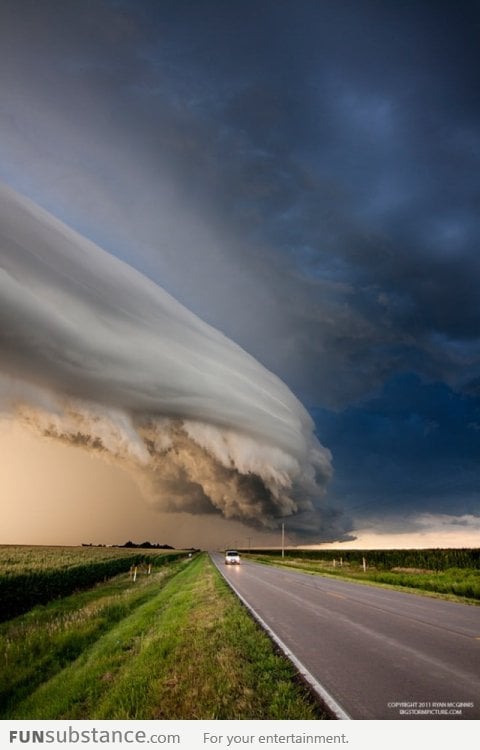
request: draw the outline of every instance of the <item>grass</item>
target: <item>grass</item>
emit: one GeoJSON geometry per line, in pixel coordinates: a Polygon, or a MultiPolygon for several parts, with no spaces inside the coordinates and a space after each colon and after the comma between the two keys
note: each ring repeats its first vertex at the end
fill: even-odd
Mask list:
{"type": "Polygon", "coordinates": [[[312,560],[290,556],[284,558],[268,555],[248,555],[252,559],[266,564],[296,569],[316,575],[328,576],[371,585],[378,585],[424,595],[453,600],[471,604],[480,604],[480,570],[469,568],[452,568],[437,571],[402,568],[398,569],[384,570],[368,567],[365,572],[361,566],[352,563],[334,564],[332,560],[312,560]]]}
{"type": "Polygon", "coordinates": [[[11,708],[28,695],[39,685],[52,677],[77,658],[86,649],[118,622],[150,598],[152,591],[157,591],[159,586],[175,573],[180,563],[172,563],[149,575],[139,576],[134,584],[129,574],[120,575],[86,590],[32,609],[28,613],[0,625],[0,718],[8,716],[11,708]]]}
{"type": "Polygon", "coordinates": [[[11,643],[5,663],[9,674],[15,673],[19,665],[29,663],[16,687],[10,679],[9,702],[1,717],[12,719],[312,719],[325,718],[305,687],[297,679],[292,665],[276,652],[271,642],[248,615],[205,554],[188,562],[182,561],[167,566],[137,587],[123,577],[35,611],[3,625],[2,637],[11,643]],[[22,655],[19,643],[13,648],[14,635],[19,627],[31,632],[22,655]],[[29,676],[41,675],[27,693],[29,676]],[[65,639],[73,645],[65,650],[65,639]]]}

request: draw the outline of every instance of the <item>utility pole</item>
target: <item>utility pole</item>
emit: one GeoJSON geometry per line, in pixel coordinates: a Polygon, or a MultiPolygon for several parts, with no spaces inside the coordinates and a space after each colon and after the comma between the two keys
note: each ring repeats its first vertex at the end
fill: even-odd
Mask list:
{"type": "Polygon", "coordinates": [[[282,522],[282,558],[284,558],[284,522],[282,522]]]}

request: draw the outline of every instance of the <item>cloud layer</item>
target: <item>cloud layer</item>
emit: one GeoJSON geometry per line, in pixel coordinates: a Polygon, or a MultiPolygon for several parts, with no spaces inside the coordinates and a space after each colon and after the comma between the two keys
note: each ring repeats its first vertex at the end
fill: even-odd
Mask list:
{"type": "MultiPolygon", "coordinates": [[[[363,524],[365,508],[375,508],[376,517],[403,518],[437,508],[445,513],[479,514],[478,422],[480,405],[479,206],[478,175],[480,168],[478,2],[380,3],[376,0],[279,3],[272,0],[194,3],[189,0],[97,0],[48,1],[2,0],[0,7],[0,178],[91,240],[147,276],[202,319],[222,331],[286,383],[315,417],[319,435],[335,456],[335,479],[327,487],[332,504],[341,503],[363,524]],[[396,408],[399,388],[406,405],[401,413],[396,408]],[[425,412],[424,398],[427,392],[433,403],[425,412]],[[449,416],[444,411],[445,393],[451,406],[449,416]]],[[[47,344],[69,355],[59,331],[47,344]]],[[[103,382],[100,401],[111,399],[110,388],[103,382]]],[[[28,346],[22,366],[28,367],[28,346]]]]}
{"type": "Polygon", "coordinates": [[[200,513],[214,513],[273,529],[281,517],[298,516],[302,532],[321,535],[332,533],[332,513],[320,516],[318,505],[331,471],[330,453],[314,437],[312,419],[286,385],[225,336],[196,317],[153,282],[76,233],[37,206],[4,186],[0,187],[0,235],[1,251],[0,296],[2,371],[0,393],[5,409],[14,408],[19,416],[47,436],[103,453],[107,459],[121,461],[139,480],[150,498],[162,509],[200,513]]]}
{"type": "Polygon", "coordinates": [[[457,387],[477,388],[480,371],[477,333],[480,318],[474,279],[478,279],[478,173],[480,150],[478,99],[479,74],[476,5],[439,2],[436,12],[423,2],[386,8],[374,1],[283,4],[245,1],[240,9],[215,2],[200,10],[188,2],[98,2],[94,13],[81,2],[38,4],[4,1],[0,10],[0,80],[3,100],[0,115],[0,171],[5,180],[159,283],[203,319],[222,329],[289,384],[307,405],[343,407],[406,368],[457,387]]]}

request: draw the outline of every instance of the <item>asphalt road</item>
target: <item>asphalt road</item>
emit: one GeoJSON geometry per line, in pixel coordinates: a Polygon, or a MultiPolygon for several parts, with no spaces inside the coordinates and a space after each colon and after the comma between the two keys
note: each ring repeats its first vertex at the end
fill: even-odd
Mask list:
{"type": "Polygon", "coordinates": [[[263,565],[243,560],[241,566],[225,566],[223,555],[213,553],[212,560],[245,601],[351,719],[480,719],[480,607],[472,606],[327,578],[263,565]]]}

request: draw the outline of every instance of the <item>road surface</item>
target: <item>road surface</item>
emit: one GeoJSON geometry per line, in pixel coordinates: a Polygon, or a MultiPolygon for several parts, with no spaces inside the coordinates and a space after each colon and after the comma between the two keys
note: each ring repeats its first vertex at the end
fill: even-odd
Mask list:
{"type": "Polygon", "coordinates": [[[480,719],[480,607],[472,606],[272,567],[243,560],[241,566],[225,566],[223,554],[213,553],[212,558],[221,572],[246,602],[320,685],[328,699],[344,713],[339,718],[370,719],[480,719]]]}

